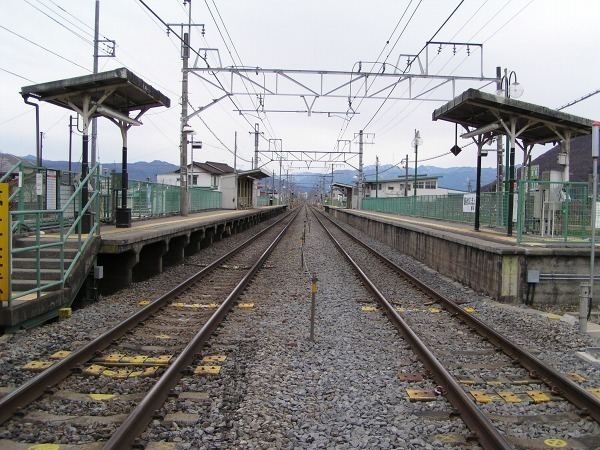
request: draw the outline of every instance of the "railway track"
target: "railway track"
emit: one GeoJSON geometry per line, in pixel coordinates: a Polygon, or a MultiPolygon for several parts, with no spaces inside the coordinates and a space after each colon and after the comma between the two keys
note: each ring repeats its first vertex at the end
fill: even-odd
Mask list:
{"type": "MultiPolygon", "coordinates": [[[[59,442],[63,444],[85,443],[86,449],[95,448],[123,449],[131,447],[138,436],[147,426],[184,373],[202,376],[219,370],[222,356],[199,353],[204,344],[234,306],[244,290],[286,232],[298,213],[293,211],[213,262],[173,289],[151,302],[142,302],[140,310],[88,344],[72,352],[67,351],[57,352],[47,361],[32,361],[29,368],[43,371],[0,400],[0,424],[4,430],[0,448],[29,448],[33,442],[59,442]],[[55,433],[54,424],[70,423],[63,434],[55,433]]],[[[238,308],[253,308],[252,303],[238,303],[238,308]]]]}
{"type": "MultiPolygon", "coordinates": [[[[399,377],[411,401],[434,401],[442,397],[448,399],[481,446],[487,449],[532,449],[555,448],[589,449],[600,448],[600,397],[579,386],[586,380],[576,374],[562,375],[477,318],[475,309],[453,302],[409,274],[396,264],[345,230],[327,216],[313,210],[316,217],[338,249],[350,263],[377,300],[374,304],[363,305],[362,310],[368,312],[383,311],[404,336],[426,368],[423,372],[400,373],[399,377]],[[432,379],[436,382],[432,390],[432,379]]],[[[471,436],[449,435],[446,442],[449,446],[463,447],[471,442],[471,436]]]]}

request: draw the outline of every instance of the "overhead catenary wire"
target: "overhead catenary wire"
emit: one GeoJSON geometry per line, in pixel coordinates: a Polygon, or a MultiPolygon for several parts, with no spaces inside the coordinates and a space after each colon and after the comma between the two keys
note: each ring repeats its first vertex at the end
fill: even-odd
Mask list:
{"type": "Polygon", "coordinates": [[[0,70],[19,78],[23,79],[32,83],[36,83],[36,82],[22,75],[20,75],[14,72],[9,70],[2,67],[0,67],[0,70]]]}
{"type": "MultiPolygon", "coordinates": [[[[223,28],[231,44],[241,66],[244,66],[243,62],[232,39],[227,27],[214,0],[213,3],[216,12],[223,26],[223,28]]],[[[204,1],[210,14],[230,56],[234,65],[236,65],[236,61],[231,52],[223,34],[209,5],[207,0],[204,1]]],[[[277,136],[272,125],[266,114],[265,115],[265,119],[269,123],[269,127],[260,116],[258,118],[271,136],[277,136]]],[[[249,96],[254,109],[258,112],[259,108],[255,103],[246,84],[246,81],[242,78],[242,83],[249,96]]],[[[254,88],[254,86],[252,86],[255,95],[258,96],[258,94],[254,88]]]]}
{"type": "MultiPolygon", "coordinates": [[[[390,40],[408,11],[414,0],[411,0],[407,5],[395,27],[378,56],[376,62],[372,65],[371,72],[373,69],[379,60],[390,40]]],[[[416,6],[407,22],[397,38],[393,46],[385,60],[386,61],[404,33],[418,10],[422,2],[422,0],[416,6]]],[[[354,115],[350,115],[342,125],[336,141],[342,139],[349,126],[350,123],[354,115]]],[[[361,98],[356,108],[357,110],[362,105],[363,99],[361,98]]],[[[374,78],[367,90],[373,85],[375,78],[374,78]]],[[[366,84],[366,78],[360,88],[366,84]]],[[[352,100],[354,100],[358,94],[359,90],[357,92],[352,100]]],[[[347,112],[351,112],[349,108],[347,112]]]]}
{"type": "MultiPolygon", "coordinates": [[[[382,127],[384,129],[383,134],[385,133],[403,121],[413,113],[426,102],[422,99],[413,109],[405,114],[401,118],[394,117],[382,127]]],[[[485,26],[498,16],[513,0],[507,0],[507,2],[492,15],[485,23],[485,25],[481,27],[466,40],[468,42],[472,41],[479,33],[485,29],[485,26]]],[[[491,35],[481,42],[485,43],[491,39],[501,29],[505,27],[528,7],[535,0],[530,0],[525,6],[520,9],[507,20],[491,35]]],[[[449,73],[453,75],[468,58],[466,55],[449,73]]],[[[451,58],[438,70],[438,74],[451,62],[451,58]]],[[[397,115],[401,114],[408,109],[409,105],[407,104],[397,115]]],[[[480,7],[472,17],[468,21],[472,20],[473,16],[482,8],[480,7]]],[[[425,85],[424,89],[432,83],[431,81],[425,85]]],[[[457,31],[451,39],[453,39],[458,33],[457,31]]],[[[459,31],[463,29],[465,25],[463,25],[459,31]]]]}
{"type": "Polygon", "coordinates": [[[76,62],[57,53],[45,47],[40,44],[29,39],[0,24],[0,28],[4,29],[4,30],[37,47],[57,57],[78,67],[83,69],[87,72],[91,72],[91,70],[81,65],[76,62]]]}
{"type": "MultiPolygon", "coordinates": [[[[378,108],[363,128],[361,129],[366,130],[373,120],[381,110],[396,88],[399,84],[395,84],[390,90],[386,97],[378,108]]],[[[432,41],[454,15],[464,2],[466,0],[460,0],[459,3],[445,20],[430,38],[428,41],[432,41]]],[[[425,49],[427,45],[427,42],[416,55],[412,59],[407,66],[403,73],[405,73],[409,70],[411,65],[417,58],[425,49]]]]}
{"type": "Polygon", "coordinates": [[[93,46],[93,42],[88,38],[82,35],[71,28],[70,28],[63,23],[42,10],[33,4],[28,0],[23,1],[39,12],[57,24],[88,44],[91,43],[93,46]]]}
{"type": "MultiPolygon", "coordinates": [[[[182,37],[170,26],[143,0],[137,0],[145,7],[172,33],[183,43],[185,43],[182,37]]],[[[202,56],[198,51],[190,47],[189,49],[205,62],[205,63],[209,69],[211,67],[206,57],[202,56]]],[[[220,80],[217,75],[213,73],[212,75],[216,80],[222,90],[227,93],[227,91],[220,80]]],[[[241,110],[240,109],[233,99],[228,95],[227,97],[237,110],[241,110]]],[[[253,127],[252,123],[247,118],[244,113],[240,113],[250,127],[253,127]]],[[[263,135],[259,135],[262,139],[267,140],[263,135]]]]}

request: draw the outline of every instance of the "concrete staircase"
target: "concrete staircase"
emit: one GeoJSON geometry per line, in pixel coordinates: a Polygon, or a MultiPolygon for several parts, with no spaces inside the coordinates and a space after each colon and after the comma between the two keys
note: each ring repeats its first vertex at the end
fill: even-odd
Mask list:
{"type": "MultiPolygon", "coordinates": [[[[40,277],[40,285],[44,286],[50,283],[60,281],[62,276],[59,246],[39,249],[39,267],[37,260],[38,251],[34,249],[14,253],[15,249],[37,246],[35,238],[29,237],[19,237],[13,239],[13,249],[11,287],[14,299],[8,308],[0,308],[0,326],[6,329],[25,328],[41,323],[58,315],[58,310],[62,307],[70,306],[79,291],[95,261],[100,244],[100,237],[93,237],[79,257],[69,276],[64,281],[64,287],[59,283],[45,289],[38,294],[37,292],[27,294],[15,299],[14,296],[37,287],[38,266],[40,277]]],[[[63,266],[65,270],[69,268],[79,252],[79,242],[75,239],[65,242],[63,266]]],[[[41,245],[58,241],[58,237],[44,236],[40,241],[41,245]]]]}
{"type": "MultiPolygon", "coordinates": [[[[28,251],[16,253],[12,260],[13,266],[11,281],[12,292],[15,294],[35,288],[37,285],[37,250],[26,250],[28,251]]],[[[56,247],[44,248],[40,250],[40,264],[41,286],[61,279],[60,260],[60,247],[56,247]]],[[[65,243],[64,258],[64,269],[68,268],[78,252],[78,242],[74,241],[65,243]]],[[[29,238],[22,238],[13,240],[13,249],[35,246],[35,239],[29,238]]],[[[51,292],[60,290],[62,286],[58,285],[49,288],[47,292],[51,292]]],[[[49,239],[43,239],[39,242],[43,245],[47,243],[55,242],[55,240],[49,239]]],[[[32,295],[36,294],[29,294],[28,298],[32,295]]]]}

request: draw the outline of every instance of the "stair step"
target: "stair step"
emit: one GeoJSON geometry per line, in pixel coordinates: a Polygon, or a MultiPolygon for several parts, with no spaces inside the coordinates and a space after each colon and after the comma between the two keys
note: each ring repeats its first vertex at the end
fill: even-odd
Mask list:
{"type": "MultiPolygon", "coordinates": [[[[37,244],[35,237],[27,237],[25,238],[17,238],[13,240],[13,248],[21,248],[25,247],[34,246],[37,244]]],[[[75,249],[79,248],[79,243],[77,239],[68,239],[65,243],[65,248],[75,249]]],[[[41,244],[56,243],[61,240],[57,237],[51,238],[41,238],[40,241],[41,244]]]]}
{"type": "MultiPolygon", "coordinates": [[[[60,255],[60,247],[52,247],[40,249],[40,254],[41,258],[50,259],[59,259],[60,255]]],[[[13,253],[16,258],[37,258],[37,250],[32,250],[34,249],[16,253],[13,253]]],[[[65,259],[73,259],[77,255],[78,251],[77,249],[64,249],[64,255],[65,259]]],[[[13,252],[15,249],[13,246],[13,252]]]]}
{"type": "MultiPolygon", "coordinates": [[[[37,280],[31,280],[13,279],[11,285],[11,289],[14,291],[27,291],[37,287],[37,280]]],[[[61,285],[58,284],[46,290],[52,291],[61,289],[61,285]]],[[[42,279],[41,284],[42,286],[47,283],[51,283],[57,280],[52,280],[42,279]]]]}
{"type": "MultiPolygon", "coordinates": [[[[13,271],[11,275],[11,280],[36,280],[38,272],[36,269],[22,268],[13,268],[13,271]]],[[[44,280],[60,280],[62,275],[60,269],[54,269],[46,268],[41,273],[41,278],[44,280]]]]}
{"type": "MultiPolygon", "coordinates": [[[[12,258],[13,269],[37,269],[36,259],[34,258],[12,258]]],[[[40,258],[40,269],[58,269],[60,266],[60,260],[57,258],[40,258]]],[[[71,263],[73,259],[64,258],[64,267],[67,268],[71,263]]]]}

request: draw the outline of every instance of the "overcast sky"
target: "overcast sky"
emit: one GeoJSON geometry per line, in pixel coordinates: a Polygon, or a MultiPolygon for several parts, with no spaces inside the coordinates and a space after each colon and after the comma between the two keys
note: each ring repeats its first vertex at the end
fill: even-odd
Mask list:
{"type": "MultiPolygon", "coordinates": [[[[193,22],[207,24],[204,38],[197,29],[192,35],[192,47],[218,47],[224,67],[234,64],[211,17],[220,14],[245,66],[283,69],[352,70],[357,61],[375,61],[382,50],[388,64],[396,64],[399,54],[416,54],[461,1],[457,0],[301,0],[234,0],[209,2],[193,0],[193,22]],[[392,33],[404,11],[408,10],[397,29],[392,33]],[[396,48],[391,48],[400,34],[396,48]]],[[[466,0],[434,40],[483,43],[483,68],[485,77],[494,77],[496,65],[515,71],[525,91],[522,100],[555,108],[600,88],[599,33],[600,2],[588,0],[466,0]]],[[[91,73],[94,0],[0,0],[0,151],[20,155],[35,154],[35,125],[33,108],[24,104],[19,94],[21,86],[91,73]],[[35,45],[40,45],[70,61],[63,59],[35,45]]],[[[126,66],[171,99],[171,107],[152,110],[142,118],[144,125],[129,132],[129,161],[163,160],[179,164],[178,138],[181,88],[180,42],[152,17],[138,0],[100,0],[100,29],[103,36],[117,41],[117,58],[101,58],[100,71],[126,66]]],[[[198,118],[189,121],[205,148],[193,159],[222,161],[233,165],[233,157],[223,146],[233,149],[234,131],[238,132],[239,156],[249,161],[254,152],[249,123],[259,122],[266,138],[281,138],[285,150],[332,150],[343,129],[343,139],[350,139],[370,121],[383,100],[354,100],[353,106],[358,113],[348,124],[343,116],[273,113],[260,115],[268,129],[250,112],[245,119],[233,110],[235,105],[227,99],[201,113],[203,119],[223,143],[219,142],[198,118]]],[[[411,143],[415,128],[420,130],[424,142],[419,148],[419,161],[445,153],[454,143],[454,125],[430,120],[432,111],[444,102],[388,100],[365,129],[375,134],[374,143],[365,147],[365,164],[373,164],[377,154],[382,164],[399,162],[407,153],[413,158],[411,143]]],[[[69,111],[45,103],[41,107],[41,129],[44,133],[44,159],[67,159],[69,111]]],[[[464,48],[447,46],[438,54],[435,48],[430,52],[430,74],[480,76],[479,53],[475,48],[468,57],[464,48]]],[[[119,129],[105,119],[100,119],[98,148],[100,162],[119,162],[121,145],[119,129]]],[[[179,0],[146,0],[162,19],[174,24],[186,20],[187,10],[179,0]]],[[[205,105],[220,95],[217,89],[191,76],[189,98],[194,107],[205,105]]],[[[475,164],[474,145],[455,157],[451,155],[432,159],[425,164],[443,166],[471,166],[475,164]]],[[[600,119],[600,94],[564,110],[591,119],[600,119]]],[[[306,109],[299,97],[266,97],[265,109],[306,109]]],[[[319,99],[314,108],[324,111],[347,111],[348,99],[319,99]]],[[[243,109],[254,109],[258,101],[251,86],[252,97],[234,97],[234,102],[243,109]]],[[[446,87],[428,96],[451,99],[451,91],[446,87]]],[[[457,92],[485,84],[479,82],[457,84],[457,92]]],[[[80,161],[80,137],[75,137],[73,158],[80,161]]],[[[318,87],[318,77],[302,78],[302,82],[318,87]]],[[[495,167],[494,157],[488,157],[483,166],[495,167]]],[[[426,81],[414,86],[423,90],[433,86],[426,81]]],[[[209,56],[211,66],[219,65],[212,52],[209,56]]],[[[393,94],[403,94],[406,86],[400,85],[393,94]]],[[[250,167],[250,162],[238,161],[238,167],[250,167]]],[[[226,84],[230,78],[222,74],[221,81],[226,84]]],[[[296,164],[289,172],[303,169],[296,164]]],[[[539,146],[534,156],[544,150],[539,146]]]]}

